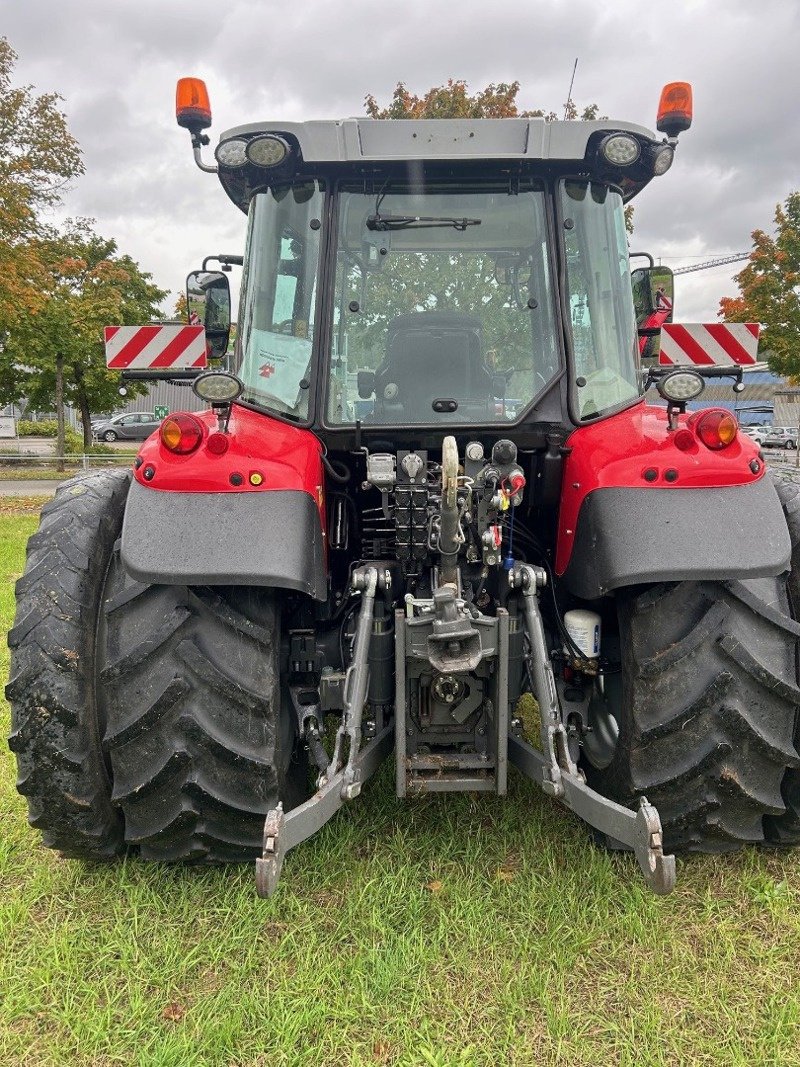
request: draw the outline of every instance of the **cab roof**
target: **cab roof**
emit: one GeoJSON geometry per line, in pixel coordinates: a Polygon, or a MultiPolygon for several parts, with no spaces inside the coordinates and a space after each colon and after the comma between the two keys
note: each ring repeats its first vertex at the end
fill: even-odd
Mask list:
{"type": "MultiPolygon", "coordinates": [[[[357,117],[340,120],[316,120],[305,122],[262,121],[232,128],[220,134],[220,143],[236,138],[248,139],[269,133],[280,136],[293,147],[292,174],[300,167],[308,173],[318,167],[361,176],[366,171],[375,172],[383,165],[393,167],[422,162],[426,164],[513,162],[572,163],[586,160],[589,147],[611,132],[630,132],[645,142],[656,142],[656,134],[641,125],[608,119],[587,121],[547,121],[542,118],[390,120],[357,117]]],[[[248,166],[235,171],[220,168],[219,179],[231,199],[245,212],[252,194],[275,179],[287,181],[283,165],[268,177],[262,169],[248,166]]],[[[646,184],[646,180],[634,182],[624,192],[627,200],[646,184]]]]}
{"type": "Polygon", "coordinates": [[[541,118],[478,119],[379,120],[359,117],[340,120],[319,120],[299,123],[263,122],[239,126],[221,133],[220,140],[270,133],[288,135],[298,143],[305,162],[338,163],[370,161],[484,159],[583,160],[591,134],[624,131],[652,140],[656,137],[650,130],[632,123],[606,120],[549,122],[541,118]]]}

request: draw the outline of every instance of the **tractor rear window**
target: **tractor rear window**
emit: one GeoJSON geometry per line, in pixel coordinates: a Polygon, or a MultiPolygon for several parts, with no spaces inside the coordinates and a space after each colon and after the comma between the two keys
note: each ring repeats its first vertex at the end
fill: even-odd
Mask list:
{"type": "Polygon", "coordinates": [[[409,189],[387,183],[377,194],[345,189],[340,194],[332,348],[327,404],[328,424],[363,422],[390,425],[501,423],[515,419],[557,374],[559,362],[546,236],[543,191],[532,185],[519,190],[409,189]]]}
{"type": "Polygon", "coordinates": [[[318,183],[310,182],[301,185],[278,187],[256,195],[251,202],[243,290],[242,334],[238,372],[245,385],[243,399],[299,420],[307,419],[310,369],[315,319],[323,194],[318,183]]]}
{"type": "Polygon", "coordinates": [[[593,418],[639,396],[641,391],[636,327],[622,199],[619,193],[602,184],[583,181],[566,181],[561,184],[561,204],[567,266],[567,298],[573,345],[574,370],[573,393],[579,419],[593,418]]]}

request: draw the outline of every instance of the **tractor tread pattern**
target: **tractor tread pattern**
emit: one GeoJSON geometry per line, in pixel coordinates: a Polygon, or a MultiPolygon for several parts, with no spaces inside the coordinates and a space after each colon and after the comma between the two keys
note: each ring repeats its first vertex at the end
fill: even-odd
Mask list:
{"type": "Polygon", "coordinates": [[[111,786],[100,743],[94,683],[95,643],[98,604],[111,551],[119,533],[131,475],[126,471],[101,471],[69,480],[60,486],[53,500],[43,507],[39,529],[28,541],[26,571],[16,584],[17,610],[14,626],[10,632],[11,666],[6,695],[11,705],[12,730],[8,743],[18,762],[17,790],[28,799],[29,823],[41,832],[44,844],[70,857],[108,861],[125,849],[121,815],[111,800],[111,786]]]}
{"type": "MultiPolygon", "coordinates": [[[[791,566],[788,583],[789,599],[796,627],[800,618],[800,484],[777,477],[775,483],[787,522],[792,546],[791,566]]],[[[792,846],[800,844],[800,773],[794,764],[785,775],[782,788],[785,810],[781,815],[766,817],[765,822],[765,835],[770,844],[792,846]]],[[[800,681],[800,651],[795,658],[795,682],[800,681]]],[[[800,747],[800,719],[799,715],[795,736],[795,744],[800,747]]]]}
{"type": "Polygon", "coordinates": [[[628,695],[619,745],[610,766],[601,771],[589,767],[590,781],[604,793],[629,804],[644,794],[660,813],[667,849],[719,853],[764,840],[767,820],[785,817],[786,801],[782,787],[787,770],[800,765],[795,739],[795,724],[800,699],[795,670],[796,648],[784,577],[747,580],[730,588],[724,583],[693,581],[651,587],[620,600],[623,686],[628,695]]]}
{"type": "Polygon", "coordinates": [[[282,794],[285,741],[280,732],[278,648],[273,635],[277,611],[271,592],[253,589],[246,592],[255,605],[253,620],[218,589],[171,586],[139,586],[134,596],[127,596],[132,583],[115,557],[109,576],[106,619],[108,662],[101,676],[107,709],[105,743],[113,769],[114,800],[125,814],[126,840],[145,859],[166,862],[215,863],[250,861],[261,853],[264,818],[282,794]]]}

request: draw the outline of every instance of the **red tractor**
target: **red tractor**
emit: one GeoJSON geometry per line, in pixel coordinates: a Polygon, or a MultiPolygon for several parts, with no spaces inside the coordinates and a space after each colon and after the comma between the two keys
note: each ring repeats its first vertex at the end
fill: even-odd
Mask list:
{"type": "Polygon", "coordinates": [[[154,861],[256,861],[259,893],[273,890],[286,854],[356,797],[384,758],[394,751],[397,795],[458,791],[506,793],[509,761],[584,819],[609,846],[633,850],[651,888],[668,893],[675,880],[674,850],[717,851],[800,838],[797,725],[800,492],[773,484],[759,452],[725,409],[685,410],[704,388],[705,369],[642,367],[637,330],[666,317],[664,270],[637,270],[633,303],[624,204],[672,163],[678,134],[691,123],[691,90],[682,82],[665,88],[654,133],[623,121],[547,122],[539,119],[253,123],[222,134],[213,167],[201,159],[211,114],[202,81],[179,82],[178,121],[191,132],[195,156],[249,220],[245,256],[217,257],[244,265],[236,351],[226,358],[230,313],[227,276],[207,269],[189,276],[190,357],[177,338],[118,337],[111,362],[133,376],[188,377],[207,411],[169,415],[127,471],[87,474],[64,485],[44,511],[19,582],[9,695],[21,790],[46,844],[70,856],[107,860],[128,851],[154,861]],[[643,399],[654,383],[665,403],[643,399]]]}

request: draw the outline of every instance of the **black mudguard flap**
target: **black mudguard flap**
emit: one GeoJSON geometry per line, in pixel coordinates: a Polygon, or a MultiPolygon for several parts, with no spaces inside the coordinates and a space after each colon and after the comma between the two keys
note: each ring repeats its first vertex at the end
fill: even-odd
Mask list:
{"type": "Polygon", "coordinates": [[[777,575],[789,569],[791,546],[786,520],[772,480],[767,477],[746,485],[716,488],[605,488],[590,492],[582,503],[578,517],[574,547],[564,577],[570,591],[581,598],[595,599],[618,587],[665,581],[743,579],[777,575]]]}
{"type": "Polygon", "coordinates": [[[122,530],[121,557],[126,570],[137,581],[162,584],[272,586],[300,591],[322,601],[327,598],[326,554],[319,512],[313,497],[301,491],[288,490],[230,493],[185,493],[147,489],[134,480],[128,497],[122,530]]]}

